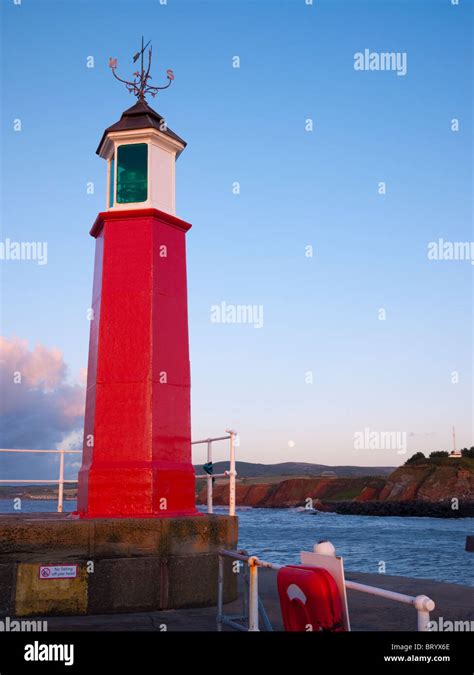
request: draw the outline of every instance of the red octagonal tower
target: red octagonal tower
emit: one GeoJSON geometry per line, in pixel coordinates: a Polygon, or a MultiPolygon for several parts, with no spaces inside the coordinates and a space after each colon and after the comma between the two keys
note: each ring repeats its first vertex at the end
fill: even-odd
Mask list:
{"type": "Polygon", "coordinates": [[[190,416],[190,375],[188,333],[185,236],[191,225],[175,217],[175,163],[186,144],[142,98],[103,134],[97,153],[108,161],[108,209],[99,214],[90,233],[96,240],[83,454],[78,486],[78,512],[81,517],[135,517],[196,515],[194,472],[191,461],[190,416]]]}

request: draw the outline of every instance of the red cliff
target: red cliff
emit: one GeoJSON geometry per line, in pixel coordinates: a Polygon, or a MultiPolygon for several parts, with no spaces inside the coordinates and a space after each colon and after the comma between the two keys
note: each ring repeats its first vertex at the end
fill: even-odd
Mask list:
{"type": "MultiPolygon", "coordinates": [[[[429,462],[402,466],[397,469],[387,478],[370,477],[354,478],[290,478],[273,482],[238,482],[236,488],[236,505],[266,508],[280,508],[312,505],[321,508],[321,503],[345,501],[362,502],[446,502],[455,498],[466,501],[474,501],[474,471],[469,464],[472,460],[459,462],[454,460],[442,463],[429,462]]],[[[228,483],[218,482],[214,487],[213,497],[215,505],[228,505],[228,483]]],[[[202,504],[206,503],[206,487],[202,485],[198,495],[198,502],[202,504]]]]}

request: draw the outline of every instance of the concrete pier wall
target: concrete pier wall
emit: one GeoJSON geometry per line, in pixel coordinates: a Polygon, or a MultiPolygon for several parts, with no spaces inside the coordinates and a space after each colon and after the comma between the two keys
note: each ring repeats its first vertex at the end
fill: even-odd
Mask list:
{"type": "MultiPolygon", "coordinates": [[[[211,606],[216,603],[218,559],[217,552],[220,548],[236,549],[238,536],[237,518],[220,515],[202,515],[194,517],[164,518],[74,519],[68,513],[0,516],[0,616],[34,616],[96,614],[151,611],[161,609],[211,606]],[[76,578],[42,579],[39,574],[40,565],[78,565],[76,578]]],[[[225,560],[225,600],[230,601],[236,597],[236,575],[232,573],[231,560],[225,560]]]]}

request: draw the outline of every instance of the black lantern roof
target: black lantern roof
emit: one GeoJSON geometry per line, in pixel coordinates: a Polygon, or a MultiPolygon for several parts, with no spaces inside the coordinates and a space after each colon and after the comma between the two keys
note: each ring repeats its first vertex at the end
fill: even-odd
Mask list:
{"type": "Polygon", "coordinates": [[[123,113],[120,120],[105,130],[96,152],[100,155],[101,150],[105,140],[109,132],[120,131],[146,129],[153,128],[177,141],[185,147],[187,143],[170,129],[166,126],[165,119],[149,106],[145,99],[139,99],[137,103],[123,113]]]}

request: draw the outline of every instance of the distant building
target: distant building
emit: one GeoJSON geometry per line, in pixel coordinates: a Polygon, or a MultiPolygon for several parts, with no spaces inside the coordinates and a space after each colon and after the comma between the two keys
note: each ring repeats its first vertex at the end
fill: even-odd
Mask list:
{"type": "Polygon", "coordinates": [[[453,449],[449,455],[449,457],[454,458],[458,458],[462,457],[462,452],[456,449],[456,444],[455,429],[453,426],[452,428],[453,449]]]}

